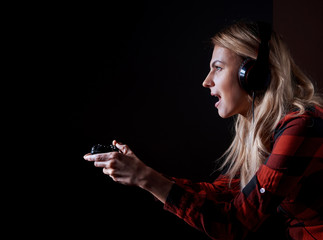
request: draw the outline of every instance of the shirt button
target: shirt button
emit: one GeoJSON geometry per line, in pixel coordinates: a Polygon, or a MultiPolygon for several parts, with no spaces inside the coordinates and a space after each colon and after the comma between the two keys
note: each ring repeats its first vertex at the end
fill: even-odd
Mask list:
{"type": "Polygon", "coordinates": [[[261,194],[265,193],[265,189],[264,188],[260,188],[260,193],[263,193],[261,194]]]}

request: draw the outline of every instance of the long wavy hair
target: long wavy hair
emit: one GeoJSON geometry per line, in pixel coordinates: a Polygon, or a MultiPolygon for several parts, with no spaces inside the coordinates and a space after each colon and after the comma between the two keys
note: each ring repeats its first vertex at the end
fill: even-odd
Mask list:
{"type": "MultiPolygon", "coordinates": [[[[273,31],[269,42],[269,61],[271,76],[271,80],[270,84],[265,92],[261,94],[256,94],[254,105],[254,119],[252,122],[252,113],[250,112],[247,117],[239,115],[235,116],[235,134],[232,143],[222,157],[224,161],[220,169],[227,169],[226,173],[231,179],[237,176],[240,176],[240,181],[241,189],[249,182],[261,165],[269,155],[271,150],[270,139],[275,128],[280,120],[288,113],[294,109],[298,109],[298,114],[303,114],[307,107],[315,105],[322,106],[323,100],[319,95],[315,93],[314,86],[310,79],[305,75],[295,63],[286,45],[278,34],[273,31]]],[[[219,32],[211,39],[214,46],[216,45],[227,48],[234,52],[241,57],[256,59],[260,41],[258,27],[256,23],[244,21],[240,21],[225,28],[219,32]]],[[[252,101],[250,96],[250,103],[252,101]]]]}

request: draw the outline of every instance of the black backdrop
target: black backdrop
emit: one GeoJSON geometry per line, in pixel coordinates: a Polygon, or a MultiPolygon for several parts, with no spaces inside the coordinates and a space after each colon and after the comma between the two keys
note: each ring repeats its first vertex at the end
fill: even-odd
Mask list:
{"type": "Polygon", "coordinates": [[[140,159],[150,166],[167,175],[189,178],[195,181],[212,181],[217,174],[211,174],[215,168],[215,162],[229,145],[232,131],[232,119],[220,119],[208,90],[203,88],[201,84],[208,72],[211,53],[210,37],[225,25],[242,18],[272,22],[272,1],[262,1],[250,0],[242,1],[232,0],[230,1],[199,1],[168,3],[151,1],[126,3],[122,2],[100,5],[73,5],[61,7],[54,16],[51,27],[53,28],[51,51],[55,63],[52,82],[58,90],[52,102],[59,107],[54,117],[58,122],[63,123],[63,132],[59,142],[64,148],[55,164],[58,169],[50,197],[53,201],[46,214],[54,221],[46,227],[47,231],[58,236],[85,237],[92,239],[127,239],[131,237],[141,239],[207,239],[206,236],[162,209],[162,204],[157,201],[148,193],[138,188],[120,185],[114,182],[91,163],[84,161],[82,156],[88,152],[93,144],[98,143],[108,144],[114,139],[127,143],[140,159]]]}

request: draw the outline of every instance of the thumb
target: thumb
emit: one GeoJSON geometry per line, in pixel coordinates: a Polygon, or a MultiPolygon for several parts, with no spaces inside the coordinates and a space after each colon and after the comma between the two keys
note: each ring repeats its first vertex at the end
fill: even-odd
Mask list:
{"type": "Polygon", "coordinates": [[[128,154],[132,153],[131,149],[125,144],[121,143],[122,142],[117,142],[115,139],[113,142],[113,146],[114,145],[124,154],[128,154]]]}

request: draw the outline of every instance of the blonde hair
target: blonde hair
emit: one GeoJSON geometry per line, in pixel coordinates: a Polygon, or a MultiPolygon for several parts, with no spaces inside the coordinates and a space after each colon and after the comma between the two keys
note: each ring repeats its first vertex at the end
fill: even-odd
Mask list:
{"type": "MultiPolygon", "coordinates": [[[[298,108],[298,114],[303,114],[306,108],[315,105],[323,106],[322,98],[315,93],[313,85],[311,81],[300,69],[293,60],[287,47],[280,36],[273,31],[269,43],[269,61],[271,77],[271,82],[267,89],[264,93],[256,95],[254,110],[254,119],[253,123],[251,111],[247,117],[237,115],[235,121],[235,135],[231,144],[223,156],[224,160],[221,169],[227,168],[226,173],[231,179],[239,174],[241,189],[248,183],[262,164],[270,154],[270,139],[278,122],[289,112],[293,109],[298,108]]],[[[229,49],[243,58],[249,57],[255,59],[257,58],[257,53],[260,42],[257,24],[250,22],[240,21],[224,29],[215,35],[212,39],[212,43],[229,49]]]]}

